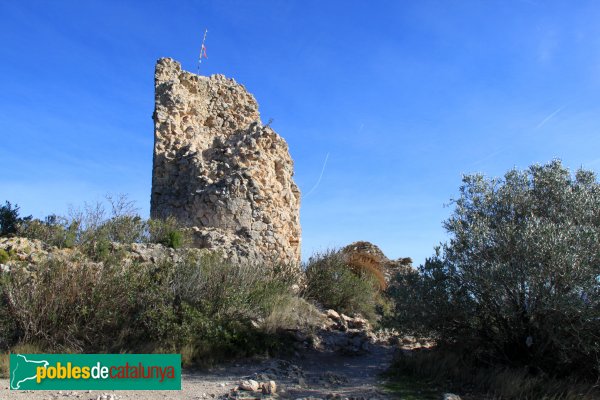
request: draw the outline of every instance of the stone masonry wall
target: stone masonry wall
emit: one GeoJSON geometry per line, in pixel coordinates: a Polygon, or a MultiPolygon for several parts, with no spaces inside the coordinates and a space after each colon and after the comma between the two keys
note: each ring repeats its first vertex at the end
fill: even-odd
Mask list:
{"type": "Polygon", "coordinates": [[[268,126],[262,124],[255,99],[243,86],[221,75],[206,77],[183,71],[179,63],[168,57],[157,61],[155,76],[155,109],[154,116],[155,136],[151,204],[151,218],[175,217],[182,224],[192,229],[196,247],[222,250],[232,260],[248,260],[252,262],[269,262],[300,263],[300,224],[299,217],[300,193],[293,179],[293,164],[286,142],[268,126]]]}

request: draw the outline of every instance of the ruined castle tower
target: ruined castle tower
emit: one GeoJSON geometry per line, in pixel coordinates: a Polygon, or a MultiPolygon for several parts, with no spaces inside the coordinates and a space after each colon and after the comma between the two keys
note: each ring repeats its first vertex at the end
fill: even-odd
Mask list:
{"type": "Polygon", "coordinates": [[[158,59],[155,72],[154,151],[151,202],[151,218],[162,218],[172,216],[185,226],[192,228],[195,246],[219,250],[235,261],[300,263],[300,224],[299,217],[300,193],[293,179],[293,164],[286,142],[271,128],[262,124],[255,99],[243,86],[221,75],[199,76],[182,70],[179,63],[169,58],[158,59]]]}

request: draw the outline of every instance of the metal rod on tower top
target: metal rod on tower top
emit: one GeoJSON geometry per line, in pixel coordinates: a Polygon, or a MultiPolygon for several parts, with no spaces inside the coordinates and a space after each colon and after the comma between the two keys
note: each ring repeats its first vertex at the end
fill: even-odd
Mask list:
{"type": "Polygon", "coordinates": [[[208,30],[206,28],[204,34],[198,61],[198,70],[197,72],[199,76],[200,70],[200,65],[202,61],[202,58],[208,58],[206,52],[205,42],[206,40],[208,30]]]}

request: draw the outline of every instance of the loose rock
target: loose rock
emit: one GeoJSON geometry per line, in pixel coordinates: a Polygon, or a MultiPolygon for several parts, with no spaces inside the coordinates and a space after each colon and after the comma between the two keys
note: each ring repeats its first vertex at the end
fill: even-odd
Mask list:
{"type": "Polygon", "coordinates": [[[276,393],[277,389],[277,386],[275,381],[271,380],[270,381],[262,383],[261,385],[263,394],[267,394],[271,395],[276,393]]]}
{"type": "Polygon", "coordinates": [[[260,386],[258,382],[254,380],[244,380],[240,382],[239,387],[240,390],[252,391],[256,391],[258,390],[260,386]]]}
{"type": "Polygon", "coordinates": [[[455,394],[450,393],[446,393],[442,395],[442,400],[461,400],[461,397],[455,394]]]}

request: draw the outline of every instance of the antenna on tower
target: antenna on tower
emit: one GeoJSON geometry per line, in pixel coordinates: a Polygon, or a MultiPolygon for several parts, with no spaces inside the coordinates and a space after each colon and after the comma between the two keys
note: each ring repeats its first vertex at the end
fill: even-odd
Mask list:
{"type": "Polygon", "coordinates": [[[207,35],[208,30],[206,29],[205,29],[200,52],[198,60],[198,65],[197,72],[199,76],[200,70],[200,65],[202,61],[202,58],[208,58],[206,52],[206,48],[205,43],[207,35]]]}

